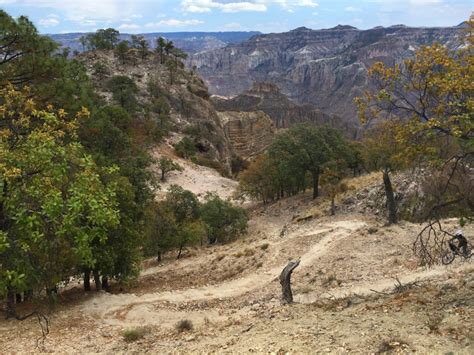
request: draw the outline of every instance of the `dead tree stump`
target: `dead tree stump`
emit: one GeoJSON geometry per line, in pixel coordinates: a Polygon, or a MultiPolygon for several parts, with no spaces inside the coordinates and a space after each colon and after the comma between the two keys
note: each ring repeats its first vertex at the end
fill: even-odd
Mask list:
{"type": "Polygon", "coordinates": [[[280,275],[279,280],[280,278],[280,283],[282,287],[282,295],[284,302],[285,302],[289,304],[293,303],[293,296],[291,288],[291,275],[294,270],[299,266],[300,262],[300,260],[296,260],[294,261],[289,261],[287,265],[283,270],[280,275]]]}

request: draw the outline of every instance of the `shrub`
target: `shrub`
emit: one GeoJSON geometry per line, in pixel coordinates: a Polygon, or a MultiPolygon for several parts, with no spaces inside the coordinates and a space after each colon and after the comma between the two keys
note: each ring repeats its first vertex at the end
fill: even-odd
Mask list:
{"type": "Polygon", "coordinates": [[[113,77],[107,81],[107,88],[112,92],[114,100],[118,102],[120,106],[129,112],[135,112],[137,108],[138,103],[136,97],[139,90],[136,84],[132,79],[127,76],[118,75],[113,77]]]}
{"type": "Polygon", "coordinates": [[[194,143],[188,138],[184,137],[181,141],[174,145],[174,147],[176,154],[180,157],[185,159],[189,159],[194,156],[195,156],[197,150],[194,143]]]}
{"type": "Polygon", "coordinates": [[[109,70],[107,66],[104,62],[97,62],[93,64],[94,75],[101,77],[109,74],[109,70]]]}
{"type": "Polygon", "coordinates": [[[269,243],[265,243],[261,245],[260,248],[265,251],[266,250],[268,249],[269,245],[269,243]]]}
{"type": "Polygon", "coordinates": [[[138,340],[142,338],[149,333],[149,329],[146,327],[139,327],[135,328],[132,328],[124,330],[122,334],[123,337],[126,342],[133,342],[138,340]]]}
{"type": "Polygon", "coordinates": [[[177,324],[176,322],[175,328],[177,331],[181,333],[182,332],[189,331],[193,330],[193,324],[190,320],[186,319],[182,320],[180,320],[177,324]]]}

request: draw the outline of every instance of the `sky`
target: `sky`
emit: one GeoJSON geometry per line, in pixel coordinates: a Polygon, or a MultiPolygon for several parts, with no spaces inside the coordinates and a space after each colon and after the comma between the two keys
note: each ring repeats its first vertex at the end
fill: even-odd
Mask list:
{"type": "Polygon", "coordinates": [[[330,28],[339,24],[350,25],[362,29],[399,24],[428,27],[439,26],[454,26],[469,18],[474,8],[474,0],[289,0],[98,0],[0,0],[0,8],[14,16],[26,15],[33,21],[41,33],[90,32],[100,28],[113,27],[124,33],[174,32],[181,31],[246,31],[253,30],[265,33],[286,31],[303,26],[314,29],[330,28]]]}

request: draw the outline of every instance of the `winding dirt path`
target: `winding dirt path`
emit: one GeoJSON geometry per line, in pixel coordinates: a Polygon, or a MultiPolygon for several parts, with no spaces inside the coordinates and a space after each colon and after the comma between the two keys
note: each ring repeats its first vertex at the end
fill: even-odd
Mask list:
{"type": "MultiPolygon", "coordinates": [[[[378,280],[354,284],[347,287],[342,287],[323,294],[319,293],[315,293],[299,294],[294,297],[296,302],[309,304],[321,299],[321,298],[334,299],[339,299],[348,297],[352,295],[366,296],[374,293],[375,292],[385,292],[391,290],[396,286],[397,282],[396,278],[384,278],[378,280]]],[[[461,271],[465,271],[474,270],[474,264],[466,262],[460,265],[454,266],[445,266],[441,265],[419,271],[408,271],[397,276],[398,280],[404,285],[411,283],[420,282],[437,278],[445,275],[449,273],[455,273],[461,271]]]]}
{"type": "MultiPolygon", "coordinates": [[[[107,324],[133,326],[145,324],[155,324],[172,327],[175,322],[186,317],[197,324],[204,322],[206,318],[217,322],[226,318],[215,309],[182,312],[176,309],[177,305],[184,302],[214,300],[237,297],[265,287],[277,278],[285,265],[282,264],[268,269],[261,269],[247,276],[212,285],[171,291],[150,293],[142,295],[128,294],[112,294],[102,293],[84,303],[80,306],[83,312],[103,321],[107,324]]],[[[335,248],[339,242],[347,238],[366,226],[365,222],[357,220],[344,220],[317,224],[304,225],[290,233],[283,242],[279,237],[272,240],[272,249],[277,257],[291,240],[297,243],[299,239],[304,239],[320,236],[318,241],[307,250],[301,257],[301,262],[298,271],[313,267],[317,260],[335,248]]],[[[393,289],[395,282],[394,278],[384,278],[380,279],[362,282],[336,288],[325,293],[317,292],[295,295],[295,301],[299,303],[312,303],[322,298],[331,299],[344,298],[354,294],[361,295],[371,294],[375,291],[382,292],[393,289]]],[[[455,266],[448,267],[441,266],[429,269],[411,271],[407,270],[398,275],[398,279],[404,284],[439,277],[451,272],[474,269],[470,262],[455,266]]],[[[147,270],[142,275],[149,275],[152,270],[147,270]]],[[[186,262],[191,266],[193,259],[186,262]]]]}
{"type": "MultiPolygon", "coordinates": [[[[141,318],[147,322],[163,310],[154,310],[153,304],[164,301],[174,303],[229,298],[239,296],[251,291],[264,287],[278,277],[285,264],[280,266],[254,273],[244,277],[209,286],[164,292],[151,293],[138,296],[134,294],[100,294],[83,304],[81,308],[86,313],[90,313],[110,324],[139,322],[141,318]]],[[[300,268],[311,266],[319,257],[323,255],[337,242],[345,238],[355,231],[365,226],[365,222],[355,221],[337,221],[337,222],[322,224],[311,230],[304,230],[304,237],[325,234],[318,243],[314,244],[301,258],[300,268]]],[[[298,234],[292,233],[291,239],[298,239],[298,234]]]]}

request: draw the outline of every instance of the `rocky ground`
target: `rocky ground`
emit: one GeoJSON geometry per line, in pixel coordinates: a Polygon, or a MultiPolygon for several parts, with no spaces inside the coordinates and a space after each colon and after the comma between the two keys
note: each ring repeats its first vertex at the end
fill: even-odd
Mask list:
{"type": "MultiPolygon", "coordinates": [[[[140,352],[279,353],[352,352],[375,353],[379,352],[474,353],[474,263],[456,260],[450,267],[420,268],[410,248],[420,225],[404,222],[396,226],[385,227],[382,219],[342,210],[335,216],[327,216],[327,201],[313,202],[309,195],[293,197],[267,206],[255,205],[249,208],[251,219],[248,233],[240,239],[226,245],[189,249],[182,260],[177,261],[171,253],[160,265],[154,260],[146,260],[140,279],[126,285],[114,285],[111,293],[83,293],[79,283],[61,292],[55,306],[49,310],[50,332],[44,340],[36,318],[24,321],[0,320],[0,347],[2,353],[25,352],[140,352]],[[288,260],[301,258],[301,264],[293,274],[292,281],[296,304],[282,305],[278,276],[288,260]]],[[[228,192],[235,184],[217,178],[215,185],[228,192]]],[[[353,182],[356,190],[372,181],[373,177],[365,177],[353,182]]],[[[456,229],[457,220],[445,221],[448,229],[456,229]]],[[[474,235],[474,228],[468,227],[465,235],[474,235]]],[[[191,176],[194,169],[191,165],[185,171],[191,176]]],[[[213,181],[210,173],[206,179],[213,181]]]]}

